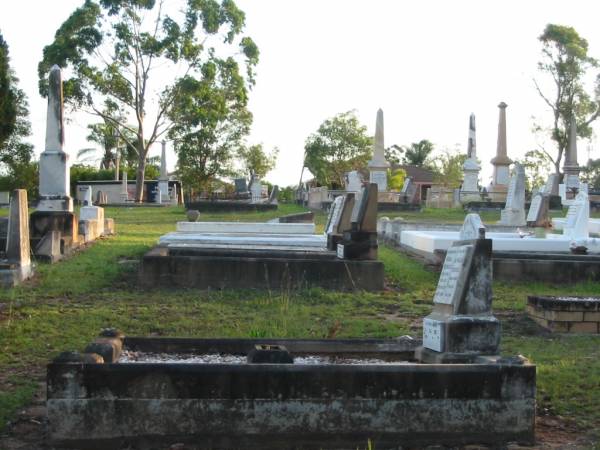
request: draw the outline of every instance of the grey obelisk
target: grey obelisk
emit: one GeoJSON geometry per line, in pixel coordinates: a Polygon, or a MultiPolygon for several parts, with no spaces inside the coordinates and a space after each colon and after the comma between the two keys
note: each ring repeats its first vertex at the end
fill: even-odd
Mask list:
{"type": "Polygon", "coordinates": [[[384,129],[383,112],[380,108],[377,113],[376,126],[373,149],[373,156],[371,161],[369,161],[368,166],[370,173],[370,183],[374,183],[378,185],[378,192],[387,192],[387,171],[390,165],[385,158],[384,135],[384,129]]]}
{"type": "Polygon", "coordinates": [[[122,181],[120,197],[121,197],[121,202],[126,203],[129,199],[128,188],[127,169],[123,167],[122,174],[122,181]]]}
{"type": "Polygon", "coordinates": [[[163,140],[161,143],[161,164],[159,180],[159,194],[161,198],[161,203],[167,202],[170,200],[169,193],[169,188],[168,184],[169,178],[167,169],[166,152],[166,142],[163,140]]]}
{"type": "MultiPolygon", "coordinates": [[[[476,151],[476,135],[475,116],[472,112],[469,119],[469,130],[467,152],[467,158],[463,166],[463,172],[464,176],[461,193],[478,195],[479,190],[478,185],[478,179],[480,168],[477,158],[476,151]]],[[[466,200],[466,197],[461,196],[461,200],[466,200]]]]}
{"type": "Polygon", "coordinates": [[[39,192],[40,200],[37,207],[37,211],[73,211],[73,203],[70,194],[70,179],[69,156],[64,150],[63,98],[63,93],[61,69],[55,64],[50,70],[49,81],[45,150],[40,154],[39,171],[39,192]]]}
{"type": "Polygon", "coordinates": [[[580,166],[578,165],[577,150],[577,128],[575,119],[572,117],[570,125],[568,139],[568,146],[565,157],[565,161],[563,167],[565,178],[564,182],[568,188],[579,188],[579,174],[581,170],[580,166]]]}
{"type": "Polygon", "coordinates": [[[504,193],[507,191],[510,177],[510,172],[509,167],[512,162],[507,155],[506,117],[506,112],[507,104],[502,102],[498,105],[499,111],[498,131],[497,142],[497,147],[496,156],[490,161],[493,166],[493,177],[489,191],[504,193]]]}

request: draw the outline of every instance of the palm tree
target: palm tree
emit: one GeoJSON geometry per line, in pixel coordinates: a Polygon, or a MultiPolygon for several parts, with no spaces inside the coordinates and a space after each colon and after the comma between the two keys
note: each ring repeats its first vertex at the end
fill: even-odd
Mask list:
{"type": "Polygon", "coordinates": [[[416,143],[413,143],[409,146],[404,147],[404,158],[403,162],[407,165],[412,165],[416,166],[421,167],[425,166],[427,159],[432,152],[434,148],[434,144],[426,139],[424,139],[416,143]]]}

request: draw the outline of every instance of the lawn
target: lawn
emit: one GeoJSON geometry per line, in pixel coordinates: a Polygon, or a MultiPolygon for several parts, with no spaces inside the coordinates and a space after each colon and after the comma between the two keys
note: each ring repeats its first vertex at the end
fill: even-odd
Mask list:
{"type": "MultiPolygon", "coordinates": [[[[342,293],[313,289],[299,292],[277,291],[225,291],[163,290],[141,291],[136,288],[135,278],[139,257],[153,245],[161,234],[174,230],[175,222],[186,218],[182,208],[106,208],[106,216],[115,218],[118,235],[100,241],[69,259],[53,265],[40,264],[34,279],[20,288],[0,291],[0,430],[32,396],[44,378],[45,364],[58,353],[65,350],[81,350],[103,327],[116,327],[131,335],[216,337],[310,337],[315,338],[420,336],[422,318],[430,312],[438,275],[393,249],[380,248],[380,258],[385,264],[388,289],[380,293],[342,293]]],[[[592,283],[568,286],[538,284],[494,283],[495,312],[503,324],[503,354],[522,353],[538,366],[538,403],[542,411],[567,418],[588,434],[600,429],[600,337],[572,336],[557,336],[545,333],[524,315],[526,295],[532,293],[571,294],[599,294],[600,284],[592,283]]],[[[296,205],[280,205],[279,210],[265,213],[203,214],[202,220],[260,221],[302,210],[296,205]]],[[[426,210],[422,213],[398,213],[403,217],[416,220],[461,221],[465,214],[459,210],[426,210]]],[[[321,231],[325,220],[324,214],[317,214],[316,222],[321,231]]],[[[494,220],[491,212],[484,221],[494,220]]]]}

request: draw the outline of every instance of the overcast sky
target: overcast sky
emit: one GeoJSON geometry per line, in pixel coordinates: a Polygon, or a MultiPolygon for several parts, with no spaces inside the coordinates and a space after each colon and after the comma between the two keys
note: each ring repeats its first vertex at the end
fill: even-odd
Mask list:
{"type": "MultiPolygon", "coordinates": [[[[281,151],[277,168],[267,176],[268,180],[281,185],[296,184],[300,173],[305,139],[326,119],[338,113],[355,109],[361,121],[374,133],[376,111],[380,106],[384,112],[386,145],[403,145],[423,139],[432,140],[438,149],[454,148],[457,143],[466,151],[469,113],[476,113],[478,157],[482,160],[482,183],[487,185],[491,176],[490,160],[495,153],[499,101],[507,102],[508,152],[510,157],[517,158],[537,144],[531,130],[533,116],[549,122],[548,113],[534,89],[532,79],[539,76],[536,69],[541,47],[537,39],[548,22],[572,26],[590,43],[590,55],[600,58],[600,4],[594,1],[503,0],[499,1],[422,0],[418,1],[376,0],[238,0],[238,6],[247,13],[246,33],[255,40],[261,53],[256,85],[250,95],[250,109],[255,117],[250,143],[263,142],[268,149],[276,145],[281,151]]],[[[57,28],[83,0],[1,0],[0,29],[10,47],[12,66],[29,98],[36,153],[43,151],[46,101],[37,94],[37,67],[44,46],[50,43],[57,28]]],[[[66,149],[74,160],[78,149],[91,146],[86,140],[86,118],[78,116],[66,127],[66,149]]],[[[584,164],[591,150],[591,157],[600,157],[599,144],[579,141],[579,162],[584,164]]],[[[169,169],[176,164],[170,151],[169,169]]],[[[150,155],[160,154],[157,144],[150,155]]]]}

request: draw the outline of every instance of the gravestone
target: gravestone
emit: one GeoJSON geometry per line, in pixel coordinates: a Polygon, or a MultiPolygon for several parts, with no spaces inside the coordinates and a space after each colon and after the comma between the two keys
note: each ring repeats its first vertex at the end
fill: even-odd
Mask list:
{"type": "Polygon", "coordinates": [[[547,195],[556,196],[559,194],[558,189],[559,184],[558,181],[558,175],[555,173],[549,175],[546,183],[544,186],[544,191],[547,195]]]}
{"type": "Polygon", "coordinates": [[[546,194],[544,189],[533,196],[528,214],[526,219],[528,227],[546,227],[550,225],[549,210],[549,196],[546,194]]]}
{"type": "Polygon", "coordinates": [[[236,194],[240,194],[249,192],[248,191],[247,182],[245,178],[236,178],[234,181],[236,194]]]}
{"type": "Polygon", "coordinates": [[[5,205],[5,206],[9,205],[10,201],[10,192],[6,191],[0,191],[0,205],[5,205]]]}
{"type": "Polygon", "coordinates": [[[337,196],[331,204],[325,228],[325,234],[329,234],[333,232],[333,228],[341,213],[342,208],[344,200],[344,196],[337,196]]]}
{"type": "Polygon", "coordinates": [[[573,202],[569,207],[567,214],[566,221],[563,231],[563,235],[570,238],[574,241],[580,241],[589,239],[589,201],[587,193],[583,192],[579,192],[573,202]]]}
{"type": "Polygon", "coordinates": [[[337,250],[337,245],[342,239],[344,231],[347,231],[351,229],[351,217],[355,202],[354,193],[348,193],[344,196],[336,197],[335,201],[341,200],[336,211],[331,217],[330,221],[326,229],[327,239],[327,248],[330,250],[337,250]]]}
{"type": "Polygon", "coordinates": [[[126,203],[129,201],[128,184],[128,179],[127,172],[124,168],[122,175],[121,193],[120,194],[121,202],[126,203]]]}
{"type": "Polygon", "coordinates": [[[378,187],[376,183],[372,183],[367,186],[363,187],[360,197],[356,200],[351,215],[351,223],[349,231],[344,229],[342,239],[338,244],[336,250],[339,258],[353,259],[376,260],[378,247],[377,240],[377,217],[378,187]]]}
{"type": "Polygon", "coordinates": [[[27,196],[27,190],[16,189],[13,193],[10,203],[7,238],[6,249],[7,262],[17,264],[21,273],[25,276],[20,278],[21,280],[29,276],[31,271],[30,250],[29,219],[27,196]]]}
{"type": "Polygon", "coordinates": [[[278,200],[278,197],[279,189],[278,185],[274,185],[269,196],[268,203],[271,204],[277,204],[278,200]]]}
{"type": "Polygon", "coordinates": [[[362,188],[363,181],[361,176],[358,171],[351,171],[346,174],[346,184],[345,188],[347,192],[359,192],[362,188]]]}
{"type": "Polygon", "coordinates": [[[390,166],[389,162],[385,158],[384,135],[384,125],[383,112],[380,108],[377,113],[376,122],[376,126],[373,149],[373,158],[369,161],[368,166],[370,174],[370,184],[377,184],[379,193],[387,191],[387,171],[390,166]]]}
{"type": "Polygon", "coordinates": [[[499,223],[503,225],[514,226],[526,226],[525,207],[525,174],[523,166],[515,162],[513,174],[510,179],[505,207],[501,212],[501,219],[499,223]]]}
{"type": "Polygon", "coordinates": [[[82,193],[82,205],[85,206],[91,206],[92,204],[92,188],[89,184],[84,186],[79,186],[80,193],[81,191],[82,193]]]}
{"type": "Polygon", "coordinates": [[[433,312],[423,320],[423,346],[416,350],[416,359],[425,363],[461,363],[474,362],[482,356],[493,356],[498,354],[500,339],[500,322],[492,315],[492,241],[485,238],[485,228],[477,214],[468,214],[460,233],[460,240],[455,242],[448,250],[434,297],[434,305],[433,312]]]}
{"type": "Polygon", "coordinates": [[[262,199],[262,192],[263,194],[262,186],[259,179],[253,179],[250,186],[251,198],[251,202],[254,203],[260,203],[262,199]]]}
{"type": "Polygon", "coordinates": [[[50,71],[48,81],[48,107],[47,112],[45,150],[40,156],[39,167],[39,200],[36,210],[31,214],[29,227],[32,244],[36,248],[39,241],[48,233],[52,231],[59,231],[61,238],[61,250],[67,251],[78,245],[78,221],[73,212],[73,203],[70,193],[69,156],[64,150],[63,95],[63,87],[60,67],[54,65],[50,71]]]}
{"type": "Polygon", "coordinates": [[[167,203],[170,201],[169,188],[169,177],[167,169],[166,152],[166,142],[163,140],[161,143],[161,161],[159,181],[158,186],[159,190],[157,198],[157,203],[167,203]]]}

